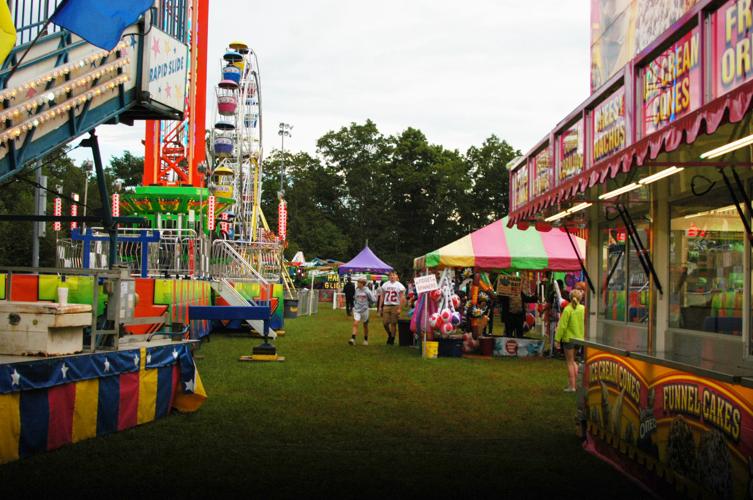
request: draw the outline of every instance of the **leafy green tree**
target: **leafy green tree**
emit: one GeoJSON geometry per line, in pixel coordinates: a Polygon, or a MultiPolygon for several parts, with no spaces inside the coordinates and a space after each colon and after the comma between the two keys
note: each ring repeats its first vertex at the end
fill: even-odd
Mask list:
{"type": "Polygon", "coordinates": [[[115,179],[122,179],[125,190],[131,190],[136,186],[141,185],[142,181],[144,165],[144,156],[135,156],[126,150],[121,156],[115,156],[111,158],[110,163],[107,169],[107,173],[115,179]]]}
{"type": "MultiPolygon", "coordinates": [[[[318,256],[340,258],[348,252],[349,240],[341,229],[342,215],[340,180],[322,166],[318,160],[306,153],[292,154],[285,152],[285,198],[288,208],[288,246],[286,254],[290,259],[299,249],[312,256],[318,256]]],[[[277,215],[279,184],[279,173],[283,158],[281,152],[276,151],[264,162],[264,189],[262,197],[262,209],[271,227],[278,231],[277,215]]]]}
{"type": "Polygon", "coordinates": [[[338,178],[341,189],[341,215],[338,219],[344,232],[349,236],[350,244],[346,255],[342,259],[351,257],[361,250],[367,240],[374,250],[379,251],[392,224],[390,220],[392,208],[389,195],[394,177],[388,169],[392,148],[389,140],[379,132],[374,122],[368,120],[362,125],[354,123],[337,131],[331,131],[322,136],[317,143],[317,151],[323,161],[325,170],[332,179],[338,178]]]}
{"type": "Polygon", "coordinates": [[[462,157],[457,151],[449,151],[440,146],[430,144],[424,134],[416,129],[408,128],[400,135],[392,138],[393,153],[389,167],[392,182],[390,188],[392,207],[389,252],[384,256],[403,273],[411,272],[413,257],[429,251],[459,236],[461,231],[459,223],[462,204],[467,196],[468,179],[462,157]]]}
{"type": "Polygon", "coordinates": [[[493,134],[479,147],[473,146],[466,151],[465,160],[473,185],[471,196],[475,202],[464,215],[464,225],[468,230],[480,228],[508,214],[509,203],[508,172],[505,165],[522,153],[500,138],[493,134]]]}

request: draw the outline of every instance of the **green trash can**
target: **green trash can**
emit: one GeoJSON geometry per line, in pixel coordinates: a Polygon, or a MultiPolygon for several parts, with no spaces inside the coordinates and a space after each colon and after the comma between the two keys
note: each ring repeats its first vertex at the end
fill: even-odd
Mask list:
{"type": "Polygon", "coordinates": [[[284,318],[298,318],[298,299],[284,299],[284,318]]]}

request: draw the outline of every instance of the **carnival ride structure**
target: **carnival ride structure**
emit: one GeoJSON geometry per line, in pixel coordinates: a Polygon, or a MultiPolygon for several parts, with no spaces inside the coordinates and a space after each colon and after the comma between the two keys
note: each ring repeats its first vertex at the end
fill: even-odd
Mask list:
{"type": "MultiPolygon", "coordinates": [[[[230,61],[239,71],[238,88],[223,94],[238,99],[238,112],[228,115],[237,131],[229,136],[235,155],[224,157],[207,148],[205,127],[208,0],[157,0],[136,23],[126,28],[117,46],[111,51],[99,49],[77,35],[48,22],[60,1],[13,0],[9,6],[17,32],[17,43],[0,69],[0,183],[41,167],[41,160],[80,138],[79,147],[90,148],[102,207],[82,216],[76,194],[55,193],[54,214],[48,216],[43,202],[34,214],[3,215],[0,220],[36,222],[43,230],[49,221],[57,235],[56,267],[0,267],[0,300],[17,309],[0,328],[0,408],[20,411],[20,420],[0,415],[0,442],[0,463],[83,439],[121,430],[164,416],[174,407],[191,411],[199,406],[203,391],[191,354],[191,344],[211,332],[213,318],[244,318],[255,331],[268,336],[283,327],[284,292],[282,242],[269,233],[259,206],[261,187],[261,125],[258,69],[250,50],[239,60],[230,61]],[[104,124],[131,124],[147,119],[143,185],[110,194],[95,129],[104,124]],[[53,341],[56,319],[43,347],[18,345],[18,333],[44,314],[55,318],[73,312],[91,317],[82,323],[78,347],[60,350],[53,341]],[[49,418],[18,410],[29,407],[24,400],[50,400],[49,418]],[[92,393],[94,413],[77,407],[81,393],[95,381],[100,387],[92,393]],[[68,422],[77,429],[30,429],[34,421],[68,422]],[[62,396],[76,398],[75,404],[56,404],[62,396]],[[76,406],[76,416],[62,414],[76,406]],[[44,354],[42,360],[27,354],[44,354]]],[[[287,295],[294,298],[295,290],[288,286],[287,295]]],[[[238,55],[244,44],[235,44],[238,55]]]]}

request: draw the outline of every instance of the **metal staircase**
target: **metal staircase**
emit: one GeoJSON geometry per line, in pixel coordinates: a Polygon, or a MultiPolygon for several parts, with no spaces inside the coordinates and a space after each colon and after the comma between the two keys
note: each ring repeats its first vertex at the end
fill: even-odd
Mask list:
{"type": "MultiPolygon", "coordinates": [[[[251,299],[247,299],[236,290],[231,282],[224,278],[210,283],[212,288],[216,292],[231,306],[249,306],[247,305],[258,306],[257,302],[251,299]]],[[[248,325],[259,334],[263,335],[263,321],[259,320],[244,320],[248,325]]],[[[275,331],[269,328],[269,337],[273,339],[277,336],[275,331]]]]}

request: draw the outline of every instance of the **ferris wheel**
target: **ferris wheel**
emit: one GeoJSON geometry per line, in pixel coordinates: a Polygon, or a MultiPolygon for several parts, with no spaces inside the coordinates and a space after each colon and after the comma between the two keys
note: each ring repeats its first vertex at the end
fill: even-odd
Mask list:
{"type": "Polygon", "coordinates": [[[235,200],[225,217],[228,222],[221,223],[228,237],[248,241],[259,240],[259,229],[264,221],[260,206],[262,163],[262,125],[260,75],[257,56],[244,42],[231,42],[221,59],[221,80],[216,87],[215,123],[212,138],[215,161],[212,184],[216,196],[235,200]]]}

